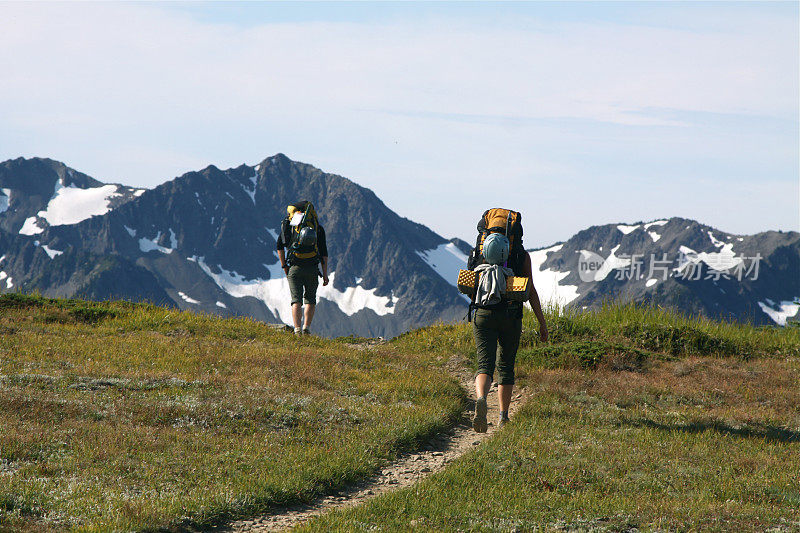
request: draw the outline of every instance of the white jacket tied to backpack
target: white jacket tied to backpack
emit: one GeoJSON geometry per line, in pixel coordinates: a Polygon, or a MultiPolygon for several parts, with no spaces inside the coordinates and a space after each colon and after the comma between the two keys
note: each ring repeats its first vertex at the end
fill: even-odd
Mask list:
{"type": "Polygon", "coordinates": [[[506,291],[506,277],[515,275],[513,270],[499,265],[481,264],[474,268],[475,272],[480,274],[480,281],[476,289],[475,303],[481,306],[493,305],[499,303],[503,297],[506,291]]]}

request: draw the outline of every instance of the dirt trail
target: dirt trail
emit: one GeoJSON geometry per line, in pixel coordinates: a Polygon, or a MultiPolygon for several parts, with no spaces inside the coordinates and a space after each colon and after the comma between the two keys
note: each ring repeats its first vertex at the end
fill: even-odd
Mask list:
{"type": "MultiPolygon", "coordinates": [[[[449,463],[480,444],[496,431],[499,414],[496,385],[493,384],[488,400],[488,432],[481,434],[474,432],[471,425],[475,397],[471,374],[466,370],[463,362],[453,359],[448,366],[451,372],[456,374],[471,398],[470,406],[456,426],[434,437],[422,450],[406,454],[384,467],[377,475],[332,494],[321,497],[307,504],[299,504],[275,509],[268,514],[245,520],[236,521],[216,531],[255,532],[281,531],[303,523],[311,518],[333,509],[354,506],[381,494],[411,485],[445,468],[449,463]]],[[[522,389],[515,392],[511,407],[513,412],[526,392],[522,389]]]]}

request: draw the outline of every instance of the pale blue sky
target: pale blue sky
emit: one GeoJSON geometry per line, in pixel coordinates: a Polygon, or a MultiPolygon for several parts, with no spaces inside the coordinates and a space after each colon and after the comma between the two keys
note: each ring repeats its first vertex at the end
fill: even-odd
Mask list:
{"type": "Polygon", "coordinates": [[[773,229],[797,230],[800,225],[798,3],[572,3],[66,3],[44,4],[0,3],[0,159],[40,156],[55,158],[102,180],[148,187],[212,163],[222,168],[256,162],[277,152],[348,177],[372,190],[399,214],[426,224],[444,236],[473,239],[475,220],[486,207],[505,206],[521,210],[526,218],[526,246],[549,245],[593,224],[685,216],[737,234],[773,229]]]}

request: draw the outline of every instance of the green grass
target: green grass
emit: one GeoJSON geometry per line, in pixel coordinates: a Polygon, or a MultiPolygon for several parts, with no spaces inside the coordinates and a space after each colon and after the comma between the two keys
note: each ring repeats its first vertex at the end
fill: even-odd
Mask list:
{"type": "MultiPolygon", "coordinates": [[[[34,295],[11,294],[0,297],[0,530],[147,530],[258,514],[278,504],[311,499],[374,472],[403,449],[412,449],[454,421],[465,405],[465,395],[444,368],[453,355],[475,356],[470,325],[439,325],[416,330],[385,344],[364,349],[364,339],[299,338],[247,319],[222,319],[140,304],[50,300],[34,295]]],[[[634,305],[609,305],[596,312],[547,311],[551,343],[538,342],[534,317],[526,314],[516,374],[530,395],[511,423],[489,441],[418,485],[317,519],[303,528],[312,531],[371,529],[394,531],[623,530],[762,530],[774,526],[800,530],[800,330],[725,324],[634,305]]]]}
{"type": "Polygon", "coordinates": [[[255,514],[279,503],[306,500],[373,472],[400,450],[414,447],[451,423],[463,408],[465,397],[456,382],[442,368],[445,358],[439,354],[401,352],[391,345],[362,351],[340,342],[314,338],[299,338],[247,319],[222,319],[139,304],[50,300],[36,296],[11,294],[0,297],[0,529],[101,531],[153,529],[177,524],[186,519],[199,523],[255,514]]]}
{"type": "MultiPolygon", "coordinates": [[[[720,322],[697,316],[686,316],[666,309],[632,303],[609,303],[596,311],[582,311],[571,308],[563,309],[552,308],[545,311],[552,345],[582,340],[608,340],[638,348],[675,356],[694,355],[718,357],[737,356],[742,357],[765,356],[800,356],[800,327],[776,327],[720,322]]],[[[409,332],[395,339],[397,345],[407,349],[446,352],[458,351],[466,353],[474,350],[474,341],[471,329],[465,325],[445,325],[439,324],[409,332]]],[[[538,346],[538,330],[533,313],[526,313],[523,322],[522,350],[538,346]]]]}
{"type": "MultiPolygon", "coordinates": [[[[410,488],[376,498],[360,507],[332,512],[301,527],[301,531],[369,530],[388,531],[605,531],[643,530],[676,531],[720,530],[729,531],[800,531],[800,364],[799,328],[778,329],[726,324],[675,315],[661,309],[626,305],[608,305],[596,313],[548,312],[552,342],[540,345],[535,337],[535,321],[527,315],[517,372],[530,394],[520,412],[495,437],[439,473],[410,488]]],[[[410,333],[394,341],[401,349],[474,352],[468,327],[439,325],[410,333]]]]}

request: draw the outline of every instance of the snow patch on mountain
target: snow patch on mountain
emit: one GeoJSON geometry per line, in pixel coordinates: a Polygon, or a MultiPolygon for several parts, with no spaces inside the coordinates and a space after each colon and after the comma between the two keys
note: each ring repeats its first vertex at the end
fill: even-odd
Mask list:
{"type": "Polygon", "coordinates": [[[184,293],[179,291],[178,294],[183,300],[190,304],[200,304],[200,302],[188,296],[184,293]]]}
{"type": "Polygon", "coordinates": [[[542,265],[547,259],[548,253],[558,252],[564,246],[560,244],[549,248],[528,252],[531,259],[533,284],[536,290],[542,303],[561,306],[565,306],[579,297],[577,286],[571,285],[561,285],[560,281],[569,275],[569,271],[565,272],[561,272],[551,269],[542,269],[542,265]]]}
{"type": "Polygon", "coordinates": [[[596,281],[601,281],[606,278],[611,271],[627,267],[631,264],[631,258],[627,258],[617,257],[615,254],[621,245],[617,244],[611,251],[609,255],[605,260],[603,264],[597,272],[594,279],[596,281]]]}
{"type": "Polygon", "coordinates": [[[645,284],[647,286],[645,287],[650,287],[658,283],[658,279],[654,278],[650,278],[652,279],[648,279],[645,284]]]}
{"type": "Polygon", "coordinates": [[[19,234],[26,235],[35,235],[43,232],[45,230],[37,225],[38,217],[34,216],[27,218],[24,222],[20,230],[19,229],[19,234]]]}
{"type": "Polygon", "coordinates": [[[220,273],[214,273],[205,262],[204,257],[191,257],[187,259],[196,262],[206,275],[210,277],[223,291],[236,298],[253,297],[263,302],[271,312],[283,322],[291,324],[292,320],[291,310],[288,297],[289,293],[288,281],[283,274],[279,264],[269,266],[265,265],[269,272],[270,279],[247,279],[234,271],[230,271],[219,267],[220,273]]]}
{"type": "Polygon", "coordinates": [[[256,203],[255,196],[257,180],[258,175],[256,171],[253,176],[249,178],[252,186],[249,188],[243,184],[242,185],[243,190],[249,195],[254,205],[256,203]]]}
{"type": "Polygon", "coordinates": [[[658,220],[647,223],[643,225],[644,229],[646,230],[653,226],[662,226],[667,224],[669,220],[663,219],[659,220],[658,220]]]}
{"type": "Polygon", "coordinates": [[[278,232],[279,231],[267,228],[266,227],[266,231],[271,235],[273,239],[277,242],[278,238],[278,232]]]}
{"type": "Polygon", "coordinates": [[[712,243],[715,247],[721,248],[725,246],[725,243],[715,238],[715,237],[710,229],[707,233],[712,243]]]}
{"type": "Polygon", "coordinates": [[[363,309],[370,309],[380,316],[390,314],[394,314],[399,298],[395,297],[393,293],[389,296],[379,296],[375,294],[377,289],[366,289],[360,286],[348,287],[343,291],[339,291],[333,287],[333,281],[335,276],[335,272],[330,273],[330,283],[326,286],[320,285],[317,292],[318,296],[336,303],[341,311],[350,316],[363,309]]]}
{"type": "Polygon", "coordinates": [[[11,190],[7,188],[0,189],[2,193],[0,196],[0,213],[7,211],[10,205],[11,195],[11,190]]]}
{"type": "Polygon", "coordinates": [[[9,289],[13,287],[14,285],[11,277],[9,277],[7,273],[3,271],[0,271],[0,281],[1,281],[5,280],[6,288],[9,289]]]}
{"type": "Polygon", "coordinates": [[[35,235],[43,232],[44,228],[38,225],[39,219],[44,219],[51,226],[76,224],[93,216],[100,216],[110,212],[110,203],[113,198],[123,195],[119,192],[120,186],[111,184],[85,189],[79,188],[73,185],[65,186],[60,180],[55,183],[53,195],[44,209],[38,212],[36,216],[28,217],[18,233],[25,235],[35,235]]]}
{"type": "Polygon", "coordinates": [[[165,254],[171,254],[177,246],[177,239],[171,227],[169,230],[170,234],[171,248],[164,247],[158,244],[162,234],[160,230],[154,239],[140,238],[139,241],[139,247],[142,252],[158,251],[165,254]]]}
{"type": "Polygon", "coordinates": [[[131,228],[126,225],[123,226],[126,231],[131,237],[135,237],[137,232],[135,229],[131,228]]]}
{"type": "Polygon", "coordinates": [[[650,236],[653,241],[653,242],[657,242],[661,237],[661,235],[653,231],[647,231],[648,235],[650,236]]]}
{"type": "Polygon", "coordinates": [[[435,248],[423,251],[416,251],[416,254],[421,258],[440,276],[452,286],[457,286],[458,270],[467,268],[466,267],[468,257],[453,243],[447,243],[439,245],[435,248]]]}
{"type": "Polygon", "coordinates": [[[777,324],[781,326],[785,326],[788,318],[796,317],[800,308],[800,303],[797,303],[800,298],[796,298],[795,300],[790,300],[782,301],[778,304],[769,299],[764,302],[759,301],[758,304],[764,313],[765,313],[777,324]]]}
{"type": "Polygon", "coordinates": [[[75,224],[91,217],[106,214],[110,209],[110,201],[115,197],[121,196],[118,185],[106,185],[85,189],[79,188],[72,185],[64,187],[61,181],[57,181],[53,196],[44,210],[39,212],[38,216],[45,219],[51,226],[75,224]]]}
{"type": "Polygon", "coordinates": [[[678,266],[675,269],[679,274],[691,264],[696,264],[703,262],[711,269],[721,272],[727,272],[743,262],[742,257],[736,257],[733,251],[733,246],[731,243],[724,244],[719,252],[701,252],[699,253],[684,245],[679,246],[680,257],[678,266]]]}
{"type": "Polygon", "coordinates": [[[617,225],[617,229],[626,235],[629,234],[634,231],[641,226],[637,225],[617,225]]]}
{"type": "MultiPolygon", "coordinates": [[[[273,314],[286,324],[292,324],[292,316],[289,295],[289,284],[278,261],[272,265],[263,265],[269,270],[269,279],[256,278],[248,279],[234,271],[229,271],[219,266],[220,273],[214,273],[205,262],[203,257],[190,257],[189,260],[197,263],[203,271],[207,275],[224,291],[234,298],[250,296],[262,301],[273,314]]],[[[370,309],[380,316],[394,313],[399,299],[393,295],[388,297],[375,294],[377,289],[367,290],[360,286],[349,287],[341,291],[333,287],[335,272],[330,273],[330,283],[326,286],[319,285],[317,296],[335,303],[342,312],[350,316],[364,309],[370,309]]]]}
{"type": "Polygon", "coordinates": [[[47,245],[42,245],[41,247],[47,254],[50,258],[50,259],[54,259],[55,257],[64,253],[65,252],[49,248],[47,245]]]}

